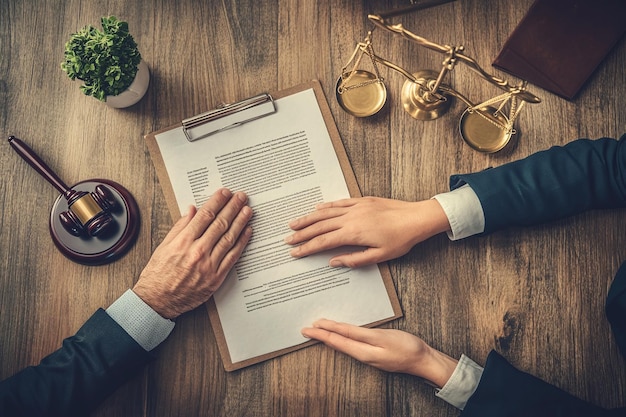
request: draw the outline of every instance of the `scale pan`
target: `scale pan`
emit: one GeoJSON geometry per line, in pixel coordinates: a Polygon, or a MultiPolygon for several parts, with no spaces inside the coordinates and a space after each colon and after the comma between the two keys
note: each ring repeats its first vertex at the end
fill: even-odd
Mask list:
{"type": "Polygon", "coordinates": [[[384,83],[373,74],[367,71],[361,70],[355,70],[348,82],[342,85],[343,78],[339,77],[335,90],[337,100],[343,109],[348,113],[356,117],[367,117],[376,114],[385,104],[387,95],[384,83]],[[343,94],[338,92],[341,85],[344,89],[343,94]],[[365,85],[346,89],[346,87],[356,86],[365,83],[365,85]]]}
{"type": "Polygon", "coordinates": [[[506,131],[504,128],[496,126],[493,122],[489,121],[486,117],[478,113],[478,111],[489,114],[496,119],[504,126],[508,122],[507,118],[500,113],[496,113],[496,109],[489,106],[482,107],[477,111],[470,112],[468,108],[465,110],[461,117],[459,125],[460,134],[465,142],[471,147],[479,152],[488,153],[494,153],[504,148],[508,143],[512,135],[512,131],[506,131]]]}

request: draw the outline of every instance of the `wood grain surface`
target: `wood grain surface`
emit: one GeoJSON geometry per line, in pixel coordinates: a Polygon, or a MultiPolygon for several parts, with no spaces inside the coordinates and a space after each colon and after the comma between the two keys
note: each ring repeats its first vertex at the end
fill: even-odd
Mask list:
{"type": "MultiPolygon", "coordinates": [[[[626,131],[626,42],[619,43],[574,101],[567,101],[530,85],[543,102],[526,106],[517,123],[518,134],[507,148],[495,154],[477,153],[463,142],[457,130],[464,105],[456,99],[445,116],[430,122],[415,121],[401,108],[402,75],[382,68],[389,97],[383,110],[372,118],[354,118],[339,108],[333,88],[355,45],[372,27],[366,14],[408,5],[408,1],[212,0],[105,0],[3,0],[0,4],[0,126],[5,135],[16,135],[31,146],[69,184],[92,178],[107,178],[124,185],[138,200],[142,223],[137,243],[123,258],[109,265],[90,267],[68,261],[53,245],[48,230],[48,215],[58,193],[5,144],[0,147],[0,378],[5,378],[56,350],[98,307],[106,307],[132,285],[172,223],[142,135],[219,105],[267,91],[275,91],[313,79],[320,79],[363,194],[407,200],[425,199],[448,189],[449,174],[486,169],[580,137],[618,137],[626,131]],[[152,74],[148,93],[137,105],[117,110],[82,94],[60,69],[64,46],[71,33],[110,14],[127,21],[152,74]]],[[[410,331],[456,358],[463,352],[482,364],[491,348],[500,352],[516,366],[605,408],[626,404],[626,371],[604,316],[604,298],[619,264],[626,259],[626,229],[623,210],[587,213],[550,224],[452,242],[445,236],[436,236],[390,264],[405,316],[387,326],[410,331]]],[[[378,371],[319,345],[230,374],[223,370],[206,311],[203,307],[180,318],[170,338],[158,348],[158,359],[97,409],[94,416],[456,416],[459,412],[433,395],[433,389],[409,376],[378,371]]],[[[511,80],[519,81],[490,67],[492,61],[533,0],[462,0],[394,19],[420,35],[441,44],[460,45],[488,71],[511,80]]],[[[443,56],[377,29],[373,37],[377,53],[411,71],[440,68],[443,56]]],[[[501,91],[459,65],[446,81],[477,102],[494,96],[501,91]]]]}

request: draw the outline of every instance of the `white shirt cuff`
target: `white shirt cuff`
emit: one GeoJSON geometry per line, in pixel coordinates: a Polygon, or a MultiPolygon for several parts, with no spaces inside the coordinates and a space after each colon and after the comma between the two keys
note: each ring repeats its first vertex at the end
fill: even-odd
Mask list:
{"type": "Polygon", "coordinates": [[[461,355],[460,359],[455,370],[446,384],[439,390],[435,390],[435,395],[457,408],[463,410],[469,399],[473,394],[478,386],[484,369],[465,355],[461,355]]]}
{"type": "Polygon", "coordinates": [[[443,209],[450,223],[451,229],[447,236],[452,240],[458,240],[484,232],[485,223],[484,214],[481,203],[476,194],[470,186],[466,184],[461,187],[446,193],[435,195],[433,198],[437,200],[443,209]]]}
{"type": "Polygon", "coordinates": [[[154,349],[169,336],[175,325],[173,321],[163,318],[130,289],[129,289],[110,306],[106,311],[109,316],[115,321],[141,346],[147,351],[154,349]]]}

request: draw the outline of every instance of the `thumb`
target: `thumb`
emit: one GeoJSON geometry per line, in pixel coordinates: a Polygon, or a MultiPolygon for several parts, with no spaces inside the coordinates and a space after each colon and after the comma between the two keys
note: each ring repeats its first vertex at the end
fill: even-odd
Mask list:
{"type": "Polygon", "coordinates": [[[187,225],[195,215],[197,211],[197,207],[193,206],[189,206],[189,212],[178,220],[170,230],[163,240],[162,243],[166,244],[170,241],[174,239],[187,225]]]}
{"type": "Polygon", "coordinates": [[[382,251],[374,248],[368,248],[362,251],[361,251],[344,254],[333,257],[329,262],[331,267],[345,267],[356,268],[368,265],[375,264],[384,260],[382,256],[382,251]]]}

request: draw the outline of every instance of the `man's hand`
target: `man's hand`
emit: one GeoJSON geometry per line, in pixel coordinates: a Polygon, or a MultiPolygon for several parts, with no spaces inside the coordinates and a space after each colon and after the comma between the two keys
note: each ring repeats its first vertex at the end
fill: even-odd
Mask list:
{"type": "Polygon", "coordinates": [[[331,348],[344,353],[358,360],[381,370],[411,374],[427,380],[437,387],[443,387],[454,371],[458,361],[431,347],[418,337],[403,331],[391,329],[370,329],[324,319],[315,322],[312,328],[302,328],[302,334],[306,337],[319,340],[331,348]]]}
{"type": "Polygon", "coordinates": [[[449,230],[450,226],[444,211],[435,199],[416,202],[407,202],[396,200],[372,197],[363,197],[319,204],[313,212],[289,223],[289,227],[296,232],[285,238],[286,243],[293,245],[302,244],[290,251],[291,255],[298,258],[342,246],[363,246],[364,250],[335,256],[330,261],[330,265],[334,267],[346,266],[355,267],[377,263],[399,257],[407,253],[414,245],[442,232],[449,230]]]}
{"type": "Polygon", "coordinates": [[[241,192],[233,194],[228,189],[219,189],[199,210],[191,206],[189,214],[179,220],[156,249],[132,290],[164,318],[172,319],[197,307],[208,300],[219,287],[240,256],[253,231],[247,224],[252,216],[252,210],[247,205],[247,196],[241,192]]]}

